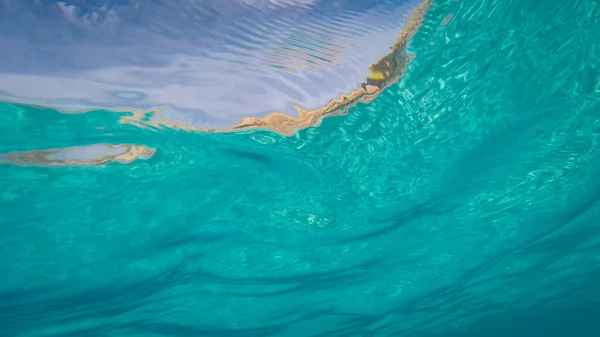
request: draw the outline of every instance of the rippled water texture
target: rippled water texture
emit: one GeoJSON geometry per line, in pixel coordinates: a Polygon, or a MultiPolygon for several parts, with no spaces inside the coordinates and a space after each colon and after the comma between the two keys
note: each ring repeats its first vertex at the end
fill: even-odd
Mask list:
{"type": "Polygon", "coordinates": [[[119,123],[119,113],[100,110],[77,115],[7,103],[0,104],[0,321],[0,336],[468,336],[598,336],[597,320],[600,300],[600,100],[599,1],[556,1],[435,0],[407,48],[413,56],[401,78],[368,104],[358,104],[342,116],[324,118],[320,125],[304,129],[289,137],[261,129],[229,133],[191,132],[169,128],[145,128],[119,123]]]}
{"type": "Polygon", "coordinates": [[[81,112],[100,108],[152,113],[152,124],[182,125],[188,128],[228,128],[238,124],[243,117],[264,117],[278,111],[294,118],[298,113],[295,107],[309,111],[320,109],[331,100],[338,100],[359,90],[368,77],[375,75],[375,84],[379,85],[382,68],[374,74],[368,67],[381,59],[396,42],[402,29],[412,30],[419,22],[406,23],[411,12],[428,4],[430,0],[117,0],[60,1],[40,0],[2,0],[0,4],[0,43],[3,55],[0,59],[0,100],[55,107],[68,112],[81,112]]]}

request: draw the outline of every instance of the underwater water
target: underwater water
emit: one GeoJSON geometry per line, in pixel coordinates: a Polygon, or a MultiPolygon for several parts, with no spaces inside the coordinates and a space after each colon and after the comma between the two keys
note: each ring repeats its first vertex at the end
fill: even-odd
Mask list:
{"type": "Polygon", "coordinates": [[[144,128],[119,122],[121,113],[101,110],[69,115],[50,109],[0,102],[0,301],[0,336],[599,336],[600,303],[600,2],[593,0],[565,1],[513,0],[435,0],[407,48],[413,56],[401,78],[369,103],[356,105],[344,115],[324,118],[320,124],[286,136],[260,129],[228,133],[190,132],[169,128],[144,128]],[[110,160],[90,162],[98,153],[108,153],[110,160]],[[67,149],[43,154],[23,151],[67,149]]]}

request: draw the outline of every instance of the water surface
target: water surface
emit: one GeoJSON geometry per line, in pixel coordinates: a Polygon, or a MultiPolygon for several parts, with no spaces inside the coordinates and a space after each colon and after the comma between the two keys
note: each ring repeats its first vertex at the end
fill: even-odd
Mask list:
{"type": "Polygon", "coordinates": [[[192,128],[230,128],[246,117],[264,117],[277,111],[296,118],[296,107],[309,111],[321,108],[329,102],[351,94],[372,74],[368,67],[390,52],[402,29],[417,23],[406,24],[412,12],[430,1],[410,0],[158,0],[149,1],[127,0],[92,1],[4,0],[0,4],[0,43],[3,47],[3,55],[0,59],[0,100],[53,107],[62,111],[77,112],[99,109],[154,112],[153,121],[162,124],[176,123],[192,128]]]}

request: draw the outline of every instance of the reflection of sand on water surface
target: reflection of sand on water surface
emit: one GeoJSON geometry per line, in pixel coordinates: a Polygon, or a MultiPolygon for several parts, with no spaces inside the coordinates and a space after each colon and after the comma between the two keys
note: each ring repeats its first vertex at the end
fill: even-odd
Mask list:
{"type": "MultiPolygon", "coordinates": [[[[399,79],[411,57],[404,52],[408,42],[420,25],[432,0],[426,0],[412,11],[405,26],[401,31],[389,53],[368,68],[371,75],[355,90],[348,95],[343,95],[338,99],[329,101],[326,105],[316,109],[308,110],[296,107],[299,116],[293,117],[280,112],[274,112],[261,117],[245,117],[233,126],[224,128],[208,128],[198,127],[176,119],[174,122],[163,117],[168,108],[161,108],[146,110],[137,110],[126,108],[110,110],[120,113],[120,122],[144,128],[168,128],[204,132],[231,132],[250,129],[266,129],[285,135],[292,135],[295,131],[319,124],[323,117],[343,114],[358,102],[370,102],[385,88],[399,79]]],[[[149,159],[156,151],[146,147],[126,144],[121,145],[97,144],[86,146],[72,147],[60,149],[35,150],[0,154],[0,163],[40,166],[89,166],[106,164],[112,162],[129,163],[137,159],[149,159]]],[[[302,5],[310,3],[310,1],[290,0],[277,1],[273,0],[239,0],[243,2],[260,2],[269,6],[302,5]]],[[[89,109],[70,110],[71,114],[89,111],[89,109]]],[[[68,109],[61,111],[68,114],[68,109]]]]}
{"type": "Polygon", "coordinates": [[[348,95],[342,95],[339,99],[330,101],[327,105],[315,110],[306,110],[297,107],[298,117],[293,117],[276,111],[261,118],[250,117],[244,118],[231,128],[201,128],[185,124],[178,121],[170,122],[165,119],[158,119],[159,110],[149,112],[145,111],[132,112],[132,115],[121,118],[121,122],[141,126],[164,127],[194,131],[217,132],[227,132],[257,128],[271,130],[284,135],[291,135],[296,131],[318,124],[322,117],[345,114],[348,108],[359,102],[371,102],[384,88],[397,81],[402,74],[410,57],[405,52],[405,48],[409,40],[419,27],[432,0],[426,0],[412,12],[405,27],[400,33],[390,52],[370,67],[371,75],[361,84],[359,88],[348,95]]]}
{"type": "Polygon", "coordinates": [[[137,159],[150,159],[156,150],[141,146],[125,144],[120,145],[100,144],[71,147],[59,149],[37,150],[14,152],[6,154],[0,154],[0,163],[14,164],[28,166],[90,166],[106,164],[112,162],[129,163],[137,159]]]}
{"type": "MultiPolygon", "coordinates": [[[[384,87],[399,77],[408,59],[404,52],[405,43],[419,24],[431,0],[404,0],[397,2],[375,1],[356,6],[365,9],[347,10],[345,1],[323,1],[324,7],[300,0],[236,0],[237,7],[230,2],[207,0],[192,3],[203,3],[219,9],[193,8],[184,9],[190,15],[173,22],[163,22],[152,16],[146,24],[154,22],[173,25],[171,33],[178,31],[178,36],[158,35],[128,19],[126,15],[138,15],[143,9],[130,8],[120,22],[121,27],[131,29],[120,35],[110,31],[105,49],[98,46],[96,33],[106,22],[92,24],[71,26],[71,15],[63,30],[93,34],[81,44],[68,37],[47,41],[43,49],[34,44],[37,35],[29,36],[21,24],[9,20],[4,23],[15,38],[6,42],[14,47],[0,69],[0,100],[20,104],[52,108],[60,111],[77,113],[98,110],[134,113],[122,121],[141,125],[170,127],[201,131],[232,131],[242,128],[264,128],[287,134],[317,123],[324,116],[343,113],[347,107],[361,100],[369,101],[384,87]],[[64,63],[38,61],[32,64],[41,69],[31,70],[27,65],[49,52],[64,63]],[[198,22],[209,30],[207,35],[185,29],[190,22],[198,22]],[[142,31],[144,39],[137,39],[131,31],[142,31]],[[75,61],[70,54],[82,56],[75,61]],[[331,10],[327,15],[318,8],[331,10]]],[[[164,4],[171,17],[182,10],[164,4]]],[[[43,28],[34,19],[26,24],[43,28]]],[[[47,20],[38,19],[40,24],[50,25],[47,20]]]]}

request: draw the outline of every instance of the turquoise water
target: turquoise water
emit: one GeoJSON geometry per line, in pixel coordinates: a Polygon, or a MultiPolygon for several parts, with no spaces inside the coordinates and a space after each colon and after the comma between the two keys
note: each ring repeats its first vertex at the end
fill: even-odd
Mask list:
{"type": "Polygon", "coordinates": [[[508,336],[597,336],[600,293],[600,53],[597,35],[600,30],[599,1],[435,1],[408,50],[415,55],[402,79],[369,104],[358,105],[345,116],[325,118],[320,125],[287,137],[261,130],[227,134],[195,133],[165,129],[151,130],[118,123],[119,114],[106,111],[72,114],[5,103],[0,105],[0,153],[96,144],[135,144],[157,149],[151,158],[124,164],[54,167],[0,164],[0,336],[508,336]]]}

